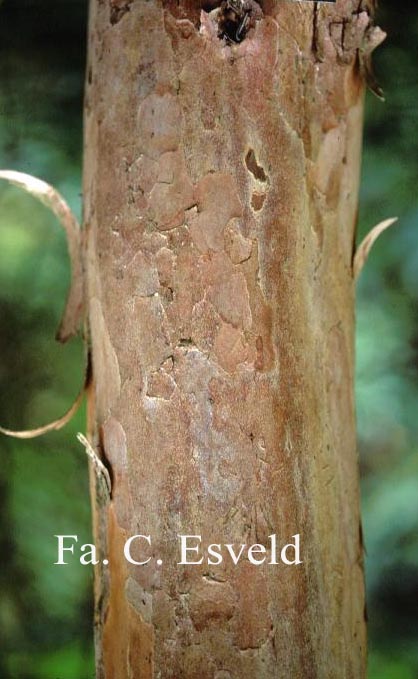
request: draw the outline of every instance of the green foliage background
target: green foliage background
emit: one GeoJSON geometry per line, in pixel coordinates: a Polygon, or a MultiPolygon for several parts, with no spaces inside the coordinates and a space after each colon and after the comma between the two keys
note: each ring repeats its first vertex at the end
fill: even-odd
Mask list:
{"type": "MultiPolygon", "coordinates": [[[[418,675],[418,414],[418,188],[418,7],[411,1],[382,0],[378,20],[390,37],[375,57],[376,70],[388,100],[383,104],[368,94],[359,230],[359,241],[376,222],[397,214],[401,222],[382,237],[374,249],[358,287],[357,318],[357,401],[364,529],[367,552],[366,565],[370,643],[369,679],[416,679],[418,675]]],[[[86,679],[94,676],[92,625],[92,572],[77,563],[57,568],[54,534],[78,534],[81,542],[91,538],[87,462],[74,433],[85,428],[83,411],[66,429],[27,443],[0,438],[0,635],[2,639],[0,679],[86,679]]],[[[79,216],[81,200],[82,100],[85,54],[86,2],[82,0],[4,0],[0,7],[0,166],[36,174],[58,187],[79,216]]],[[[0,185],[0,421],[8,427],[27,428],[61,415],[73,400],[82,380],[82,345],[76,341],[62,348],[53,339],[65,298],[69,276],[64,236],[45,208],[16,189],[0,185]]]]}

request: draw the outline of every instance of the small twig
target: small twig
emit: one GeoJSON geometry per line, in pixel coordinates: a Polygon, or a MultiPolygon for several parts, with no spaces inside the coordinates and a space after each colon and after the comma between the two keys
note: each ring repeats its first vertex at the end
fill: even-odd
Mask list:
{"type": "Polygon", "coordinates": [[[110,499],[111,495],[111,480],[109,472],[99,457],[90,443],[87,439],[82,433],[78,433],[77,438],[84,447],[86,453],[92,462],[96,474],[99,481],[105,490],[106,494],[110,499]]]}
{"type": "Polygon", "coordinates": [[[398,221],[398,217],[394,218],[390,218],[383,221],[376,225],[366,236],[358,247],[354,257],[353,268],[354,279],[357,280],[367,260],[372,247],[381,234],[392,225],[398,221]]]}

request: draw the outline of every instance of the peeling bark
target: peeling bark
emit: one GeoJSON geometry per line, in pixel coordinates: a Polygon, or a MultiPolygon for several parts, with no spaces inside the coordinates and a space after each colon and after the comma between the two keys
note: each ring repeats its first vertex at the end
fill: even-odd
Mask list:
{"type": "Polygon", "coordinates": [[[236,44],[219,31],[220,2],[92,0],[86,109],[85,208],[89,310],[93,365],[90,430],[111,473],[113,493],[109,504],[95,506],[95,530],[102,554],[111,563],[96,567],[97,672],[99,678],[228,679],[365,677],[365,620],[353,392],[353,249],[360,163],[364,88],[358,56],[371,25],[368,2],[340,0],[335,4],[270,1],[250,3],[253,10],[242,40],[236,44]],[[274,532],[283,542],[300,533],[302,565],[253,566],[247,560],[215,566],[179,566],[178,534],[201,534],[203,543],[266,543],[274,532]],[[152,535],[152,561],[146,566],[134,566],[123,559],[123,541],[137,533],[152,535]]]}

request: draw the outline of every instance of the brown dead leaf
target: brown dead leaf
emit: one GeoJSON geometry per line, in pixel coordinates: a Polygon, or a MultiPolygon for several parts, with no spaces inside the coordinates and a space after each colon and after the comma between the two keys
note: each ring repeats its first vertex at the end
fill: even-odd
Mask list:
{"type": "MultiPolygon", "coordinates": [[[[67,301],[62,320],[56,338],[64,342],[77,333],[83,319],[84,307],[84,281],[81,245],[81,233],[79,224],[75,216],[64,199],[52,186],[37,178],[17,171],[3,170],[0,174],[0,178],[5,180],[23,189],[38,199],[44,204],[55,214],[66,233],[67,243],[71,266],[71,283],[67,301]]],[[[52,422],[32,430],[15,431],[0,426],[0,433],[12,437],[22,439],[30,439],[61,428],[71,420],[81,403],[90,378],[89,362],[87,359],[84,383],[74,403],[63,416],[52,422]]]]}
{"type": "Polygon", "coordinates": [[[0,178],[5,180],[21,188],[38,199],[56,215],[67,236],[67,244],[71,267],[71,283],[63,316],[57,334],[59,341],[64,342],[77,333],[81,324],[84,310],[84,280],[81,249],[81,233],[79,224],[74,214],[62,196],[51,186],[42,180],[24,173],[4,169],[0,174],[0,178]]]}

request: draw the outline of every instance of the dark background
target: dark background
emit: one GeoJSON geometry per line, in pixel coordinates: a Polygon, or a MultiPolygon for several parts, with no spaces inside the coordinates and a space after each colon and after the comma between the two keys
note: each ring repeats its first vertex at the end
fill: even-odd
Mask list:
{"type": "MultiPolygon", "coordinates": [[[[401,220],[377,242],[358,287],[357,316],[357,401],[366,559],[370,646],[369,679],[418,679],[418,373],[418,67],[418,7],[412,2],[382,1],[377,21],[390,35],[375,56],[375,68],[386,95],[386,104],[368,94],[359,230],[359,241],[376,222],[393,215],[401,220]]],[[[81,542],[91,541],[87,462],[74,433],[84,430],[84,412],[63,430],[28,442],[0,437],[0,636],[1,640],[0,679],[86,679],[94,676],[92,628],[92,571],[78,564],[56,567],[56,534],[78,534],[81,542]]],[[[81,194],[82,100],[85,56],[86,2],[77,0],[4,0],[0,5],[0,166],[38,175],[57,187],[80,217],[81,194]]],[[[82,346],[78,340],[62,348],[53,339],[67,290],[69,275],[64,236],[45,208],[19,190],[0,184],[0,422],[7,427],[27,428],[61,415],[71,403],[82,381],[82,346]]]]}

